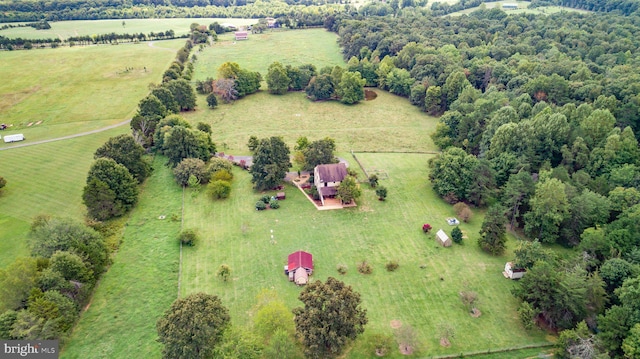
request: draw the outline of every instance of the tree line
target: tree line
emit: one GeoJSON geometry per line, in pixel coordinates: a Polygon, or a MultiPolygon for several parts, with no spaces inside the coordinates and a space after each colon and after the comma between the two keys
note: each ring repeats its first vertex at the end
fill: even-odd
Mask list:
{"type": "Polygon", "coordinates": [[[30,39],[16,38],[8,38],[0,35],[0,49],[13,50],[23,49],[28,50],[35,48],[49,47],[54,48],[67,45],[69,46],[99,44],[116,44],[120,42],[133,42],[172,39],[176,38],[174,30],[166,30],[168,31],[152,32],[145,34],[141,33],[137,34],[118,34],[114,33],[93,35],[73,36],[63,40],[59,38],[30,39]]]}
{"type": "Polygon", "coordinates": [[[261,2],[224,6],[212,4],[189,7],[173,5],[130,4],[114,1],[95,3],[88,1],[73,7],[63,2],[47,2],[47,4],[62,4],[55,9],[45,10],[33,5],[41,2],[0,2],[0,22],[11,22],[37,21],[44,19],[48,21],[117,19],[176,18],[205,18],[209,17],[228,18],[256,18],[272,17],[284,20],[288,19],[297,26],[322,26],[325,16],[330,14],[334,14],[344,11],[344,6],[337,4],[305,5],[290,5],[283,1],[261,2]]]}

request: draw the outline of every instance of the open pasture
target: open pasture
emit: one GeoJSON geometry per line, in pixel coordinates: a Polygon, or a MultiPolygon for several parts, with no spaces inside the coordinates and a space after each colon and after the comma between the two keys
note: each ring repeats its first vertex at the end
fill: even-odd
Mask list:
{"type": "Polygon", "coordinates": [[[491,9],[496,8],[502,9],[503,4],[507,3],[512,4],[517,4],[519,8],[518,9],[508,10],[503,9],[508,14],[519,14],[523,13],[536,14],[551,14],[564,11],[570,12],[589,13],[590,11],[559,6],[545,6],[533,8],[529,8],[530,1],[503,1],[499,2],[486,2],[479,6],[459,11],[444,16],[457,16],[465,14],[469,14],[481,8],[491,9]]]}
{"type": "Polygon", "coordinates": [[[313,64],[319,69],[325,66],[345,65],[337,41],[337,35],[322,29],[294,30],[279,30],[268,30],[261,34],[249,34],[249,40],[234,41],[233,33],[228,33],[220,36],[218,41],[212,47],[207,47],[202,51],[194,51],[198,59],[196,69],[194,73],[194,80],[203,80],[208,77],[217,78],[217,68],[223,63],[229,61],[238,63],[243,68],[253,71],[259,71],[265,78],[269,64],[279,60],[282,64],[297,66],[304,64],[313,64]]]}
{"type": "Polygon", "coordinates": [[[173,30],[176,36],[181,36],[189,33],[190,25],[195,22],[204,25],[208,25],[213,22],[228,23],[238,26],[244,26],[257,23],[257,19],[210,18],[172,18],[170,19],[126,19],[122,20],[118,19],[108,20],[84,20],[49,22],[51,29],[43,30],[37,30],[31,27],[19,27],[0,30],[0,35],[10,38],[38,39],[51,38],[58,38],[64,40],[74,36],[87,36],[112,33],[121,34],[129,33],[130,34],[137,33],[164,32],[168,30],[173,30]]]}
{"type": "Polygon", "coordinates": [[[19,256],[28,255],[28,249],[26,243],[30,223],[35,216],[41,214],[70,217],[82,220],[85,211],[81,196],[88,170],[93,160],[93,152],[109,138],[130,131],[127,125],[108,131],[68,140],[21,148],[0,151],[0,161],[2,168],[0,175],[6,179],[8,184],[0,193],[0,256],[0,267],[6,266],[19,256]]]}
{"type": "MultiPolygon", "coordinates": [[[[11,126],[8,130],[0,131],[1,136],[16,133],[23,133],[28,141],[38,141],[97,129],[127,120],[135,112],[137,104],[146,94],[150,83],[158,83],[169,64],[175,57],[175,51],[185,43],[183,39],[152,43],[94,46],[22,51],[0,51],[0,78],[8,80],[0,82],[0,121],[11,126]]],[[[0,141],[0,148],[11,146],[0,141]]]]}
{"type": "MultiPolygon", "coordinates": [[[[451,206],[439,199],[430,188],[427,179],[429,154],[356,154],[365,167],[384,169],[390,177],[380,183],[389,189],[388,201],[379,202],[373,190],[362,184],[364,194],[356,208],[318,212],[296,187],[286,186],[287,199],[281,202],[281,209],[258,212],[252,207],[260,196],[251,190],[250,175],[236,171],[232,195],[228,200],[212,202],[204,193],[185,195],[184,227],[198,230],[202,239],[195,247],[185,249],[183,255],[182,295],[203,291],[219,295],[230,310],[233,323],[249,327],[252,323],[251,310],[261,289],[274,289],[290,308],[301,305],[297,298],[300,289],[288,281],[282,270],[288,254],[302,249],[314,255],[315,268],[312,279],[325,279],[332,275],[350,285],[362,295],[363,307],[368,310],[369,322],[366,333],[392,334],[391,321],[396,320],[415,328],[423,356],[502,348],[545,341],[542,332],[528,333],[520,325],[516,311],[517,302],[510,292],[515,283],[504,278],[501,273],[516,241],[510,241],[508,253],[500,257],[493,257],[482,252],[476,242],[483,215],[476,212],[471,222],[459,225],[468,238],[463,243],[445,249],[434,241],[434,232],[441,228],[449,234],[452,228],[446,224],[446,217],[455,216],[451,206]],[[459,300],[459,292],[467,290],[479,293],[481,316],[473,319],[459,300]],[[455,336],[449,349],[439,345],[439,328],[444,322],[454,326],[455,336]],[[230,265],[233,278],[226,284],[215,276],[220,264],[230,265]],[[371,275],[358,274],[357,263],[368,261],[374,267],[371,275]],[[385,263],[396,259],[401,267],[395,272],[386,272],[385,263]],[[434,226],[432,233],[425,235],[420,228],[424,222],[434,226]],[[348,266],[348,273],[343,276],[335,269],[340,264],[348,266]]],[[[366,358],[362,343],[366,340],[366,335],[357,343],[348,358],[366,358]]],[[[355,167],[355,161],[347,154],[341,154],[355,167]]]]}
{"type": "Polygon", "coordinates": [[[435,130],[436,120],[420,111],[417,107],[410,105],[407,99],[383,91],[375,90],[378,94],[377,99],[350,106],[344,105],[336,101],[314,102],[308,100],[303,92],[294,92],[283,95],[273,95],[264,90],[228,105],[222,105],[213,110],[206,108],[205,96],[199,96],[197,111],[184,114],[186,118],[195,123],[202,121],[212,125],[214,142],[218,143],[218,150],[235,154],[248,152],[246,145],[248,138],[252,135],[259,137],[282,136],[292,149],[298,136],[307,136],[311,141],[327,137],[335,139],[339,151],[434,151],[435,149],[429,134],[435,130]]]}

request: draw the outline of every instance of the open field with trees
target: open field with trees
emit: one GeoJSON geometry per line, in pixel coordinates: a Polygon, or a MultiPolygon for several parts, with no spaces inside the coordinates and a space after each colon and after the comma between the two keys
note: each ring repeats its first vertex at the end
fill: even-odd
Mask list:
{"type": "MultiPolygon", "coordinates": [[[[4,64],[0,69],[0,78],[9,78],[13,80],[0,83],[0,114],[1,122],[12,126],[0,134],[23,133],[28,141],[44,140],[97,129],[121,122],[131,117],[138,101],[148,92],[148,83],[158,82],[169,63],[175,56],[175,51],[183,44],[184,39],[157,43],[152,47],[147,44],[110,46],[99,46],[47,49],[35,51],[0,51],[0,61],[4,64]],[[34,71],[34,69],[47,69],[47,71],[34,71]]],[[[1,141],[0,148],[11,146],[1,141]]]]}
{"type": "MultiPolygon", "coordinates": [[[[505,261],[512,257],[515,240],[508,241],[509,250],[504,256],[494,257],[482,252],[476,243],[482,215],[479,211],[469,223],[460,225],[467,238],[459,245],[444,249],[433,240],[435,230],[442,228],[451,233],[445,218],[455,216],[453,209],[435,195],[425,180],[429,155],[413,154],[356,154],[366,168],[384,170],[390,178],[379,182],[391,192],[385,202],[377,201],[374,190],[362,183],[364,193],[357,208],[342,210],[318,211],[299,190],[292,186],[286,187],[287,197],[278,210],[257,211],[252,207],[261,194],[252,192],[249,174],[236,170],[231,198],[214,202],[203,192],[198,193],[188,190],[185,198],[184,227],[197,230],[201,239],[194,247],[184,247],[181,295],[203,291],[219,295],[230,311],[232,322],[243,327],[252,325],[252,309],[257,303],[256,297],[262,289],[273,289],[289,308],[300,306],[297,297],[300,289],[288,281],[282,270],[287,255],[297,250],[304,250],[313,254],[316,268],[311,280],[335,277],[351,286],[362,295],[363,305],[368,311],[369,322],[363,338],[359,339],[349,357],[366,358],[371,355],[365,350],[368,336],[374,333],[392,335],[391,320],[398,320],[416,330],[423,356],[507,347],[546,341],[541,332],[523,330],[515,312],[517,303],[510,293],[515,283],[504,278],[501,274],[505,261]],[[481,318],[472,318],[460,300],[459,291],[476,291],[480,299],[481,318]],[[450,322],[456,331],[450,348],[440,347],[438,329],[442,322],[450,322]],[[231,269],[231,279],[225,283],[215,275],[220,264],[227,264],[231,269]],[[365,260],[374,268],[371,275],[358,274],[357,265],[365,260]],[[398,260],[399,268],[392,273],[385,269],[386,262],[398,260]],[[434,232],[426,235],[420,230],[423,223],[433,224],[434,232]],[[336,270],[340,263],[348,267],[346,276],[340,275],[336,270]]],[[[350,155],[343,153],[353,167],[358,167],[350,155]]]]}
{"type": "Polygon", "coordinates": [[[162,31],[173,30],[178,37],[188,34],[190,25],[195,22],[207,25],[214,22],[235,24],[237,26],[242,26],[256,23],[258,19],[213,18],[184,18],[166,19],[156,18],[154,19],[130,19],[92,20],[60,21],[50,22],[51,29],[41,30],[37,30],[32,27],[17,27],[0,30],[0,36],[11,38],[37,39],[52,38],[68,39],[70,37],[113,33],[120,34],[125,34],[158,32],[162,31]]]}
{"type": "Polygon", "coordinates": [[[157,335],[155,328],[156,321],[175,299],[177,294],[179,247],[177,236],[180,230],[182,192],[180,187],[176,185],[169,170],[163,166],[165,158],[156,158],[153,166],[158,169],[146,183],[137,209],[132,211],[122,237],[123,242],[110,269],[103,277],[87,309],[84,313],[61,357],[66,358],[87,358],[160,357],[161,345],[156,341],[157,335]]]}
{"type": "MultiPolygon", "coordinates": [[[[345,66],[334,34],[323,29],[308,29],[301,31],[275,30],[268,30],[261,34],[249,34],[248,41],[233,41],[233,33],[223,34],[213,46],[204,48],[203,51],[194,51],[197,57],[197,65],[193,75],[193,80],[203,80],[209,76],[216,77],[216,71],[223,63],[229,61],[238,63],[242,68],[260,72],[264,77],[267,73],[268,66],[275,61],[296,66],[307,64],[313,64],[319,69],[325,66],[333,66],[337,65],[345,66]]],[[[205,25],[210,24],[202,19],[192,19],[197,23],[205,25]]]]}
{"type": "MultiPolygon", "coordinates": [[[[506,14],[517,14],[521,13],[532,14],[552,14],[564,11],[568,12],[589,13],[590,11],[560,6],[539,6],[530,8],[531,1],[508,1],[510,3],[517,4],[519,8],[514,10],[506,10],[506,14]]],[[[451,13],[447,16],[458,16],[464,14],[469,14],[479,9],[485,9],[502,8],[502,4],[507,3],[507,1],[503,1],[499,2],[486,2],[479,6],[451,13]]]]}
{"type": "Polygon", "coordinates": [[[35,146],[0,151],[0,161],[3,165],[2,176],[9,182],[0,195],[0,220],[3,229],[0,233],[0,267],[4,267],[20,256],[27,255],[28,251],[26,242],[30,224],[34,217],[41,214],[59,214],[81,220],[86,213],[80,195],[86,179],[86,174],[91,164],[95,150],[110,137],[130,131],[127,125],[118,128],[87,136],[35,146]]]}

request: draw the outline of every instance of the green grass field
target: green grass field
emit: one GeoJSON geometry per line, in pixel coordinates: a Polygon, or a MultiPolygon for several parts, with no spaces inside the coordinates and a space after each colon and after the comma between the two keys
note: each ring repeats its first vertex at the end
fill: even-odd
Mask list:
{"type": "Polygon", "coordinates": [[[269,64],[275,61],[296,66],[304,64],[313,64],[319,69],[325,66],[345,65],[338,46],[336,34],[322,29],[310,29],[306,30],[281,30],[267,31],[262,34],[249,34],[249,39],[245,41],[233,41],[233,34],[229,33],[219,36],[219,41],[212,46],[196,53],[198,60],[193,79],[203,80],[207,77],[217,77],[217,69],[223,63],[229,61],[238,63],[241,67],[253,71],[259,71],[265,78],[269,64]]]}
{"type": "MultiPolygon", "coordinates": [[[[176,50],[184,44],[184,40],[173,40],[153,43],[156,47],[152,47],[147,43],[137,44],[93,46],[25,51],[0,51],[0,78],[11,80],[0,82],[0,121],[13,127],[0,132],[2,136],[15,133],[23,133],[29,142],[53,138],[101,128],[127,119],[135,112],[137,104],[146,94],[150,83],[158,83],[169,64],[174,59],[176,50]]],[[[0,148],[11,146],[0,141],[0,148]]]]}
{"type": "MultiPolygon", "coordinates": [[[[390,178],[380,182],[389,189],[388,201],[378,201],[373,190],[363,185],[364,195],[356,209],[317,211],[299,191],[291,186],[286,189],[287,197],[280,209],[257,213],[252,206],[260,195],[252,193],[249,174],[237,172],[232,197],[225,201],[213,202],[204,195],[186,196],[184,220],[186,228],[198,229],[203,239],[198,245],[184,251],[182,295],[202,291],[219,295],[230,309],[234,323],[245,326],[251,325],[251,309],[256,303],[255,298],[261,289],[275,289],[291,308],[300,305],[296,298],[301,289],[288,282],[282,268],[289,253],[298,250],[310,251],[314,256],[315,268],[313,278],[323,280],[330,276],[338,277],[360,293],[369,317],[367,332],[393,333],[389,323],[395,319],[416,328],[424,356],[508,347],[545,341],[543,333],[527,332],[521,328],[515,311],[517,303],[509,291],[516,284],[504,278],[501,273],[505,262],[511,258],[511,251],[500,257],[492,257],[482,252],[475,243],[483,217],[477,213],[470,223],[460,226],[468,237],[464,244],[442,249],[434,240],[432,235],[422,234],[421,227],[424,222],[451,233],[445,218],[455,215],[451,206],[439,199],[430,188],[427,179],[427,161],[430,155],[412,154],[356,154],[366,168],[383,170],[390,178]],[[463,289],[479,292],[481,317],[473,318],[467,313],[458,296],[463,289]],[[444,321],[455,326],[456,335],[449,349],[439,346],[438,327],[444,321]],[[214,274],[222,263],[230,265],[233,274],[231,283],[222,283],[214,274]],[[370,276],[357,273],[357,263],[367,260],[375,268],[370,276]],[[397,260],[401,266],[396,272],[387,272],[384,265],[391,260],[397,260]],[[348,265],[349,271],[344,277],[335,269],[338,264],[348,265]],[[269,242],[272,229],[276,245],[269,242]]],[[[357,343],[348,358],[366,358],[371,356],[357,343]]],[[[348,154],[341,154],[353,163],[348,154]]]]}
{"type": "Polygon", "coordinates": [[[4,267],[19,256],[28,255],[26,240],[30,224],[34,216],[41,214],[72,217],[81,220],[85,211],[81,197],[87,173],[92,162],[94,151],[110,137],[129,132],[128,125],[107,131],[73,139],[34,146],[0,151],[1,175],[9,183],[0,193],[0,255],[0,267],[4,267]]]}
{"type": "Polygon", "coordinates": [[[558,6],[546,6],[529,9],[530,1],[506,1],[504,2],[486,2],[479,6],[463,10],[446,15],[444,16],[457,16],[465,14],[468,14],[481,8],[491,9],[494,8],[502,8],[503,3],[513,3],[518,4],[519,8],[512,10],[503,10],[508,14],[518,14],[522,13],[537,14],[547,14],[547,15],[563,11],[570,12],[588,13],[591,11],[558,6]]]}
{"type": "Polygon", "coordinates": [[[171,172],[164,166],[164,159],[157,159],[153,165],[156,169],[145,185],[143,194],[137,207],[133,211],[125,228],[122,245],[114,259],[114,263],[102,279],[92,298],[89,309],[83,314],[69,342],[62,353],[61,358],[160,358],[161,345],[154,340],[158,337],[154,326],[157,320],[176,298],[177,292],[179,245],[176,239],[180,229],[181,189],[173,180],[171,172]],[[162,215],[167,216],[163,221],[157,218],[162,215]]]}
{"type": "Polygon", "coordinates": [[[257,19],[204,18],[176,18],[174,19],[146,19],[104,20],[86,20],[68,21],[50,22],[51,29],[45,30],[37,30],[31,27],[22,27],[0,30],[0,35],[10,38],[38,39],[55,38],[66,39],[73,36],[87,36],[110,33],[123,34],[159,32],[162,31],[173,30],[178,37],[189,33],[190,26],[193,22],[204,25],[208,25],[214,22],[235,24],[237,26],[243,26],[257,23],[257,19]],[[123,27],[123,20],[125,24],[123,27]]]}

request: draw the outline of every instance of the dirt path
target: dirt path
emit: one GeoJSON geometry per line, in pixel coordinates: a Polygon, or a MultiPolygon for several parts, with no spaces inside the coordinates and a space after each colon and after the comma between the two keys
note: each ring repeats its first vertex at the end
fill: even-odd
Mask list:
{"type": "Polygon", "coordinates": [[[169,51],[173,52],[177,52],[175,50],[167,48],[158,47],[154,45],[154,41],[149,41],[148,44],[149,47],[157,49],[169,51]]]}
{"type": "Polygon", "coordinates": [[[36,145],[53,142],[62,140],[66,140],[79,137],[85,136],[101,132],[115,128],[129,123],[132,119],[129,119],[122,122],[95,130],[83,132],[71,135],[45,140],[30,142],[23,143],[15,145],[8,147],[0,148],[0,151],[36,145]]]}

